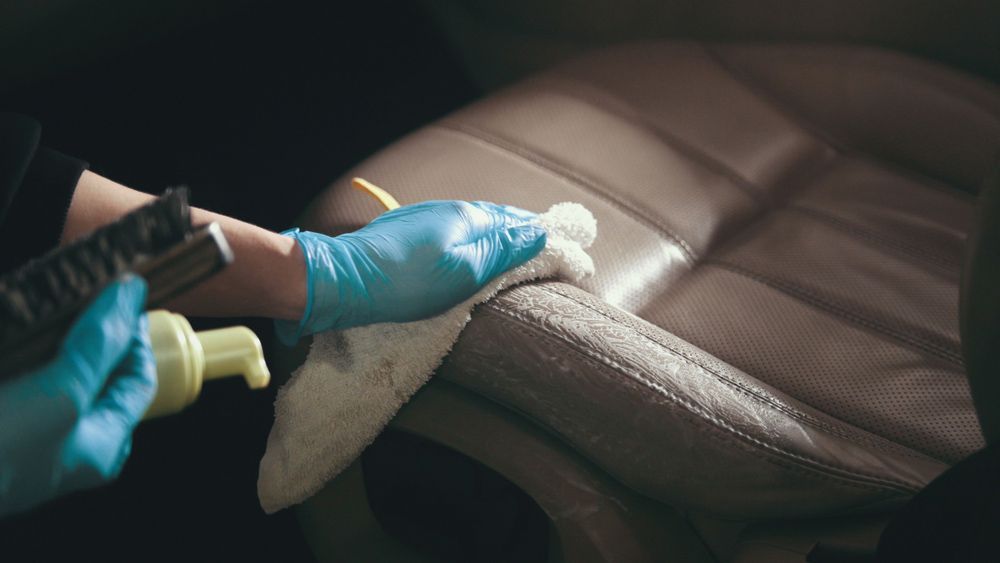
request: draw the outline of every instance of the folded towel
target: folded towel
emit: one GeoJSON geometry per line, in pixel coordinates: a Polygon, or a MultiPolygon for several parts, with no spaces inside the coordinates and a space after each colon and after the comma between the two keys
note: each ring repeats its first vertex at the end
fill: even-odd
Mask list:
{"type": "Polygon", "coordinates": [[[474,306],[491,298],[501,289],[532,279],[558,277],[574,281],[593,273],[593,262],[584,250],[591,245],[596,235],[596,221],[587,209],[576,203],[560,203],[539,217],[548,234],[546,247],[536,258],[495,279],[471,298],[435,318],[408,323],[384,323],[315,335],[307,360],[279,391],[275,405],[275,419],[259,469],[258,496],[265,512],[272,513],[307,499],[360,456],[364,448],[373,441],[404,403],[427,381],[457,340],[474,306]]]}

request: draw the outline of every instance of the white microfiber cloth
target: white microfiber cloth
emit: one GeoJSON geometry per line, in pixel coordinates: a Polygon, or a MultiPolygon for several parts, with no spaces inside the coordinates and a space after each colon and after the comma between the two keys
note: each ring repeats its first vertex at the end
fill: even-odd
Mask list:
{"type": "Polygon", "coordinates": [[[559,203],[539,217],[548,234],[546,247],[537,257],[495,279],[472,297],[437,317],[409,323],[384,323],[315,335],[306,361],[279,391],[275,405],[275,419],[259,469],[258,494],[264,512],[271,513],[306,500],[355,460],[383,429],[403,404],[427,381],[446,356],[471,318],[470,313],[474,306],[491,298],[501,289],[533,279],[556,277],[576,281],[593,273],[593,262],[584,249],[591,245],[596,235],[596,221],[587,209],[577,203],[559,203]]]}

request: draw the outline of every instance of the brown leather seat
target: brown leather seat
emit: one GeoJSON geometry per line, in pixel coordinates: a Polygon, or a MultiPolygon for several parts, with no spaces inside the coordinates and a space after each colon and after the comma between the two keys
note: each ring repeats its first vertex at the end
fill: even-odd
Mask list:
{"type": "MultiPolygon", "coordinates": [[[[351,171],[389,189],[403,204],[428,199],[489,199],[538,210],[564,200],[582,202],[598,217],[599,238],[592,250],[598,273],[579,288],[551,281],[514,288],[479,309],[439,375],[516,411],[565,441],[615,478],[646,496],[680,507],[741,519],[819,515],[893,507],[909,497],[952,463],[984,445],[964,375],[958,337],[958,287],[965,237],[972,223],[975,192],[1000,148],[1000,91],[990,84],[912,58],[861,48],[814,46],[719,46],[658,42],[605,50],[529,79],[409,135],[351,171]]],[[[345,178],[319,196],[301,226],[333,233],[361,225],[379,209],[348,189],[345,178]]]]}

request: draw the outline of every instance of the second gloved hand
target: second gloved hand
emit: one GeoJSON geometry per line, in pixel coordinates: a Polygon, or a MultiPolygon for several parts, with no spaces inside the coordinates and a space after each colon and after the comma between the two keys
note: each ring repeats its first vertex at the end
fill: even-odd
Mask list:
{"type": "Polygon", "coordinates": [[[57,356],[49,364],[0,384],[0,516],[25,510],[44,501],[69,492],[99,486],[117,477],[130,451],[132,433],[154,397],[157,383],[155,364],[148,337],[144,306],[147,286],[141,278],[133,277],[109,285],[79,318],[66,336],[57,356]]]}
{"type": "Polygon", "coordinates": [[[486,202],[429,201],[386,212],[358,231],[336,237],[295,230],[284,233],[297,240],[305,257],[308,280],[306,311],[300,322],[276,321],[277,334],[285,344],[293,344],[301,335],[380,322],[406,322],[434,316],[470,297],[491,279],[511,268],[530,260],[545,247],[546,233],[536,222],[537,216],[525,210],[486,202]]]}

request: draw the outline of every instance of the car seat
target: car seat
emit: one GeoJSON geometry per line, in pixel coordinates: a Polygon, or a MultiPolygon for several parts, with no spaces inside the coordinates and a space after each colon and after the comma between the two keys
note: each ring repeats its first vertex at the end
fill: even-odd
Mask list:
{"type": "MultiPolygon", "coordinates": [[[[349,177],[362,176],[389,190],[404,204],[430,199],[491,200],[540,211],[559,201],[579,201],[596,214],[600,234],[592,250],[598,274],[576,287],[552,279],[509,289],[478,310],[442,368],[391,424],[395,430],[436,442],[490,467],[529,495],[551,521],[555,558],[570,561],[802,561],[818,542],[871,549],[892,514],[938,475],[985,444],[967,381],[959,331],[959,296],[965,241],[974,223],[976,195],[1000,149],[1000,92],[994,85],[948,68],[885,51],[849,46],[643,42],[603,50],[526,79],[410,134],[362,163],[317,197],[302,217],[301,227],[335,234],[359,227],[379,212],[377,205],[348,188],[349,177]]],[[[327,527],[349,516],[343,507],[366,511],[361,466],[347,472],[301,509],[308,536],[320,543],[337,540],[327,527]]]]}

